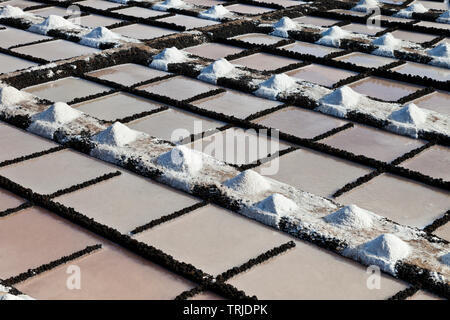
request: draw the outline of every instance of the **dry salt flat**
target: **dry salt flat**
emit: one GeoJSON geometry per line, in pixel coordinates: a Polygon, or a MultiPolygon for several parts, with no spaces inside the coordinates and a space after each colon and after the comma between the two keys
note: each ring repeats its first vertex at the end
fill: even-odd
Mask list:
{"type": "MultiPolygon", "coordinates": [[[[373,35],[347,30],[346,25],[325,25],[314,13],[322,4],[301,3],[289,7],[281,19],[276,10],[259,5],[194,4],[190,1],[168,0],[154,3],[146,9],[155,11],[186,10],[201,19],[221,22],[187,31],[185,26],[158,21],[158,16],[144,26],[131,15],[112,14],[114,18],[128,21],[130,25],[158,30],[153,37],[139,40],[124,36],[117,25],[90,27],[75,24],[69,19],[54,15],[44,18],[10,6],[0,8],[0,20],[9,29],[22,24],[26,32],[45,35],[52,38],[49,42],[63,40],[100,50],[92,54],[51,62],[33,55],[12,52],[46,43],[17,44],[8,53],[40,65],[0,75],[0,131],[24,140],[39,137],[63,146],[21,153],[22,157],[8,159],[0,164],[0,196],[21,198],[16,207],[0,209],[0,227],[26,214],[32,201],[62,219],[74,220],[78,232],[93,231],[98,238],[90,246],[56,260],[55,267],[39,269],[40,253],[25,259],[28,269],[40,271],[20,274],[27,269],[13,268],[20,277],[9,277],[0,269],[0,298],[17,299],[71,297],[47,279],[58,279],[63,263],[83,258],[92,269],[110,259],[133,268],[147,280],[165,284],[164,293],[142,292],[138,299],[187,297],[205,278],[209,279],[206,289],[231,300],[243,294],[265,296],[264,290],[247,286],[242,272],[225,276],[219,273],[251,260],[249,277],[262,271],[261,265],[281,265],[281,253],[310,242],[314,252],[336,253],[351,266],[378,266],[388,280],[397,282],[382,298],[413,297],[418,290],[401,291],[412,284],[443,298],[449,297],[449,239],[441,230],[448,224],[449,194],[444,174],[448,170],[449,114],[444,110],[450,96],[448,92],[449,44],[431,27],[426,30],[432,41],[416,43],[407,37],[408,33],[380,31],[373,35]],[[185,136],[200,142],[211,134],[234,127],[278,129],[285,148],[278,153],[241,166],[231,164],[192,148],[183,140],[168,141],[161,130],[146,130],[146,121],[173,129],[182,129],[185,136]],[[77,104],[118,93],[133,95],[159,106],[112,121],[97,118],[88,107],[78,110],[77,104]],[[202,210],[211,210],[212,203],[237,229],[246,228],[264,239],[239,251],[231,250],[214,234],[195,232],[195,219],[211,231],[217,227],[214,217],[202,219],[202,210]],[[373,142],[378,149],[388,152],[389,136],[395,136],[406,152],[389,163],[375,159],[359,146],[365,143],[347,136],[345,147],[331,147],[321,141],[350,133],[356,126],[369,126],[383,138],[373,142]],[[404,212],[403,197],[391,198],[379,191],[364,193],[364,189],[376,188],[385,177],[398,180],[398,190],[421,190],[431,205],[423,208],[428,223],[419,225],[404,212]],[[272,121],[267,128],[259,120],[289,110],[308,110],[328,123],[332,117],[342,124],[315,137],[304,138],[294,129],[308,124],[303,117],[272,121]],[[355,84],[375,75],[395,84],[401,79],[415,90],[395,101],[386,101],[361,94],[355,84]],[[307,80],[293,76],[292,70],[302,70],[314,64],[352,73],[326,87],[311,76],[307,80]],[[99,174],[79,175],[76,167],[68,167],[59,154],[70,151],[82,154],[84,161],[97,163],[99,174]],[[208,43],[238,48],[216,60],[190,53],[188,48],[208,43]],[[288,168],[287,158],[309,153],[317,167],[324,164],[327,175],[302,176],[298,166],[309,166],[306,160],[288,168]],[[335,49],[322,56],[290,51],[281,48],[300,39],[316,46],[335,49]],[[388,57],[390,62],[376,67],[342,61],[350,47],[362,53],[367,61],[388,57]],[[437,165],[421,160],[423,168],[405,169],[402,164],[419,158],[435,147],[443,150],[437,165]],[[64,175],[56,189],[51,181],[43,189],[38,175],[48,170],[44,158],[54,163],[54,171],[64,175]],[[186,243],[198,244],[199,252],[190,252],[168,234],[178,225],[186,227],[186,243]],[[229,98],[233,104],[256,103],[255,113],[227,111],[229,98]],[[211,251],[207,243],[214,243],[224,250],[214,265],[202,256],[211,251]],[[117,253],[111,246],[127,247],[131,238],[138,242],[137,255],[117,253]],[[311,184],[334,186],[333,194],[317,194],[306,191],[311,184]],[[122,70],[130,81],[125,85],[114,76],[111,68],[126,64],[131,67],[122,70]],[[272,70],[260,70],[246,58],[254,55],[272,65],[272,70]],[[241,91],[239,95],[224,95],[213,108],[198,102],[233,91],[241,91]],[[153,244],[171,259],[149,258],[142,250],[151,250],[153,244]],[[147,217],[135,214],[148,201],[154,202],[155,212],[147,217]],[[125,195],[116,192],[134,180],[141,188],[125,195]],[[428,105],[412,102],[437,93],[443,96],[428,105]],[[265,174],[265,169],[279,159],[281,167],[277,174],[265,174]],[[79,82],[78,92],[72,92],[64,81],[79,82]],[[255,44],[245,41],[246,35],[266,40],[255,44]],[[308,24],[301,22],[304,8],[310,9],[308,24]],[[293,186],[283,172],[303,182],[293,186]],[[166,85],[172,81],[179,86],[177,95],[166,85]],[[105,198],[102,189],[117,195],[117,199],[105,198]],[[436,169],[432,177],[424,173],[431,165],[436,169]],[[155,196],[158,192],[169,200],[164,204],[155,196]],[[418,273],[423,274],[420,285],[412,280],[418,273]],[[36,190],[54,190],[52,194],[40,195],[36,190]],[[127,207],[133,216],[127,217],[120,209],[127,207]],[[194,118],[206,126],[197,130],[194,118]],[[95,202],[92,195],[106,199],[101,203],[95,202]],[[160,236],[168,238],[166,243],[155,242],[160,236]],[[109,218],[104,215],[106,210],[115,210],[109,218]],[[11,20],[21,23],[10,26],[11,20]]],[[[107,278],[120,270],[109,270],[94,289],[98,297],[126,298],[140,284],[128,275],[122,276],[117,286],[107,289],[107,278]]],[[[419,4],[399,6],[391,15],[397,19],[410,19],[421,15],[445,24],[446,11],[430,11],[419,4]]],[[[333,20],[343,15],[356,25],[358,14],[382,2],[362,0],[351,10],[326,15],[333,20]]],[[[228,241],[248,242],[241,234],[228,233],[228,241]]],[[[303,295],[287,289],[280,296],[285,299],[303,295]]],[[[326,287],[319,277],[314,285],[326,287]]],[[[8,141],[0,136],[0,145],[8,141]]],[[[343,286],[337,282],[327,286],[343,286]]]]}

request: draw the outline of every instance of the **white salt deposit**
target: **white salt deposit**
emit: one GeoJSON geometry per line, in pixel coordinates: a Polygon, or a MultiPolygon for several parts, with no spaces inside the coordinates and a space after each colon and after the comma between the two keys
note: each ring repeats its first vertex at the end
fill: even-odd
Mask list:
{"type": "Polygon", "coordinates": [[[450,24],[450,10],[447,10],[447,11],[440,15],[436,20],[436,22],[450,24]]]}
{"type": "Polygon", "coordinates": [[[189,7],[186,3],[181,0],[165,0],[165,1],[157,3],[151,7],[153,8],[151,9],[162,11],[167,11],[167,9],[176,8],[185,8],[189,7]]]}
{"type": "Polygon", "coordinates": [[[260,84],[258,89],[253,93],[256,95],[268,99],[276,100],[278,95],[283,92],[288,92],[296,87],[297,83],[293,78],[285,74],[276,74],[270,78],[260,84]]]}
{"type": "Polygon", "coordinates": [[[276,193],[271,195],[263,200],[255,204],[256,207],[261,210],[267,212],[279,215],[284,215],[294,211],[298,209],[297,204],[293,201],[280,194],[276,193]]]}
{"type": "Polygon", "coordinates": [[[320,33],[322,37],[316,42],[318,44],[330,46],[337,47],[340,45],[340,41],[341,39],[350,37],[350,33],[348,31],[344,30],[337,26],[333,26],[320,33]]]}
{"type": "Polygon", "coordinates": [[[271,35],[282,37],[286,37],[285,38],[289,37],[288,31],[290,30],[294,30],[298,28],[298,24],[289,18],[287,17],[282,17],[279,21],[273,24],[274,29],[271,33],[271,35]]]}
{"type": "Polygon", "coordinates": [[[111,31],[104,27],[97,27],[81,38],[80,44],[81,44],[93,47],[99,47],[101,43],[116,43],[117,41],[122,39],[122,36],[111,31]]]}
{"type": "Polygon", "coordinates": [[[0,17],[3,18],[16,18],[26,16],[27,14],[20,8],[8,5],[4,6],[6,7],[0,8],[0,17]]]}
{"type": "Polygon", "coordinates": [[[428,11],[428,9],[424,7],[421,3],[414,3],[409,6],[401,10],[392,16],[407,18],[411,18],[414,12],[415,13],[424,13],[428,11]]]}
{"type": "Polygon", "coordinates": [[[427,116],[425,112],[413,103],[409,103],[398,110],[392,112],[388,119],[403,123],[415,125],[419,125],[425,123],[427,116]]]}
{"type": "Polygon", "coordinates": [[[57,102],[44,111],[32,116],[32,122],[27,130],[34,133],[42,136],[48,138],[52,139],[55,132],[56,131],[65,124],[69,123],[80,117],[83,113],[70,107],[70,106],[65,103],[61,102],[57,102]]]}
{"type": "Polygon", "coordinates": [[[217,83],[217,79],[229,75],[235,71],[235,66],[227,61],[227,60],[223,58],[218,60],[217,60],[212,63],[203,69],[198,77],[200,80],[215,84],[217,83]]]}
{"type": "Polygon", "coordinates": [[[180,50],[175,47],[166,48],[156,55],[153,58],[152,62],[150,63],[150,67],[161,70],[166,71],[168,70],[168,64],[173,63],[180,63],[189,61],[190,59],[186,53],[180,50]]]}
{"type": "Polygon", "coordinates": [[[450,44],[446,42],[444,42],[433,48],[427,51],[428,55],[435,57],[450,58],[450,44]]]}
{"type": "Polygon", "coordinates": [[[448,266],[450,266],[450,252],[448,253],[447,253],[443,255],[440,257],[440,261],[448,266]]]}
{"type": "Polygon", "coordinates": [[[60,16],[54,15],[49,15],[43,22],[39,24],[35,24],[29,27],[28,31],[29,31],[42,34],[47,34],[48,31],[56,29],[70,30],[75,29],[80,29],[81,27],[77,25],[76,25],[71,22],[60,16]]]}
{"type": "Polygon", "coordinates": [[[0,104],[6,106],[10,106],[19,104],[22,102],[31,100],[33,97],[31,94],[17,90],[16,88],[9,86],[4,87],[0,88],[0,104]]]}
{"type": "Polygon", "coordinates": [[[13,295],[8,293],[0,297],[0,300],[5,300],[3,301],[10,300],[35,300],[35,299],[27,295],[22,294],[20,295],[13,295]]]}
{"type": "Polygon", "coordinates": [[[324,217],[324,220],[329,223],[340,226],[361,229],[369,228],[372,227],[373,221],[375,215],[371,212],[363,209],[353,204],[351,204],[340,209],[335,212],[328,215],[324,217]]]}
{"type": "Polygon", "coordinates": [[[201,170],[203,166],[203,155],[199,152],[187,147],[183,146],[177,146],[170,151],[163,154],[156,159],[157,164],[171,170],[188,174],[193,175],[197,174],[201,170]]]}
{"type": "Polygon", "coordinates": [[[351,10],[355,11],[366,12],[368,11],[368,9],[379,7],[379,2],[376,0],[360,0],[355,7],[354,6],[351,10]]]}
{"type": "Polygon", "coordinates": [[[319,104],[318,110],[322,112],[340,117],[345,117],[348,108],[356,106],[360,100],[361,95],[353,90],[347,86],[343,86],[334,90],[334,91],[320,99],[319,104]]]}
{"type": "Polygon", "coordinates": [[[395,275],[395,265],[397,261],[407,258],[411,253],[411,249],[408,244],[393,234],[382,234],[376,238],[360,246],[354,250],[350,249],[351,252],[347,251],[347,254],[354,255],[356,254],[360,261],[367,265],[376,265],[385,271],[395,275]]]}
{"type": "Polygon", "coordinates": [[[115,123],[103,131],[99,133],[93,137],[93,141],[94,141],[100,144],[104,144],[115,147],[119,146],[121,147],[132,142],[136,140],[140,134],[140,132],[133,130],[129,128],[125,125],[119,122],[115,122],[115,123]]]}
{"type": "Polygon", "coordinates": [[[379,47],[372,52],[372,53],[376,55],[388,56],[389,57],[394,57],[394,50],[395,50],[401,47],[402,42],[401,40],[396,38],[390,33],[387,33],[377,38],[372,41],[372,44],[377,46],[379,47]]]}
{"type": "Polygon", "coordinates": [[[222,5],[215,5],[204,11],[200,13],[199,12],[199,17],[202,18],[211,20],[215,20],[217,21],[227,17],[232,17],[233,15],[227,8],[222,5]]]}
{"type": "Polygon", "coordinates": [[[252,170],[247,170],[228,180],[223,183],[226,187],[230,188],[240,193],[249,194],[249,195],[256,194],[269,190],[271,186],[269,181],[264,177],[252,170]]]}

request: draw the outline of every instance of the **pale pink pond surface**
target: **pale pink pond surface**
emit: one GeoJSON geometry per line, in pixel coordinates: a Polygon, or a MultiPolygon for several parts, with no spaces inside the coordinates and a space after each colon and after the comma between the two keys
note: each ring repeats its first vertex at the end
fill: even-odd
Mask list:
{"type": "Polygon", "coordinates": [[[37,299],[49,299],[53,300],[66,299],[74,300],[111,299],[115,300],[134,299],[138,300],[145,299],[173,299],[182,292],[194,287],[193,283],[155,264],[116,246],[106,245],[100,250],[27,280],[18,284],[17,288],[23,292],[37,299]],[[66,272],[70,266],[78,266],[81,271],[81,288],[70,290],[66,284],[70,275],[66,272]]]}
{"type": "Polygon", "coordinates": [[[324,27],[330,26],[340,21],[338,20],[318,17],[308,16],[301,16],[303,17],[293,18],[292,20],[300,23],[312,25],[324,27]]]}
{"type": "Polygon", "coordinates": [[[205,131],[217,128],[225,125],[225,123],[201,116],[188,112],[173,108],[133,121],[127,124],[131,128],[135,130],[145,132],[155,137],[169,141],[177,142],[193,134],[201,133],[205,131]]]}
{"type": "Polygon", "coordinates": [[[45,39],[50,39],[50,37],[45,36],[29,32],[14,28],[8,27],[4,30],[0,30],[0,47],[5,49],[16,45],[28,43],[45,39]]]}
{"type": "Polygon", "coordinates": [[[234,4],[226,7],[229,11],[239,13],[252,15],[257,14],[262,14],[268,12],[274,11],[275,9],[250,5],[242,4],[234,4]]]}
{"type": "Polygon", "coordinates": [[[346,184],[355,180],[371,171],[371,169],[354,163],[307,149],[301,149],[282,156],[281,157],[259,167],[253,170],[263,173],[261,169],[268,166],[274,166],[271,168],[278,168],[277,172],[269,177],[274,179],[320,196],[328,197],[346,184]]]}
{"type": "Polygon", "coordinates": [[[318,57],[323,57],[329,54],[334,52],[338,52],[342,51],[341,49],[333,48],[321,45],[306,42],[296,41],[294,43],[290,44],[281,47],[279,47],[288,51],[295,52],[303,54],[309,54],[318,57]]]}
{"type": "Polygon", "coordinates": [[[0,74],[5,73],[7,73],[19,70],[25,69],[30,67],[37,66],[38,64],[19,58],[9,55],[1,53],[0,54],[0,74]]]}
{"type": "Polygon", "coordinates": [[[177,14],[175,16],[171,16],[166,18],[158,19],[158,21],[161,21],[169,23],[174,23],[174,24],[186,27],[186,30],[214,25],[218,24],[221,22],[211,20],[198,18],[185,15],[181,15],[177,14]]]}
{"type": "Polygon", "coordinates": [[[95,48],[90,47],[81,45],[70,41],[62,40],[54,40],[56,41],[45,42],[17,48],[11,50],[13,51],[50,61],[54,61],[63,59],[67,59],[79,56],[87,55],[95,53],[100,52],[100,50],[95,48]]]}
{"type": "Polygon", "coordinates": [[[362,208],[369,210],[377,214],[388,218],[401,224],[422,228],[433,222],[436,219],[442,216],[450,207],[450,193],[445,191],[403,178],[387,174],[383,174],[348,192],[337,198],[338,203],[346,204],[355,204],[362,208]]]}
{"type": "Polygon", "coordinates": [[[444,226],[439,227],[434,233],[436,235],[448,241],[450,241],[450,223],[447,222],[444,226]]]}
{"type": "Polygon", "coordinates": [[[48,194],[95,178],[107,173],[113,172],[116,170],[114,166],[108,164],[74,151],[68,150],[64,150],[53,153],[4,167],[0,169],[0,174],[25,187],[30,188],[35,192],[43,194],[48,194]]]}
{"type": "Polygon", "coordinates": [[[281,132],[286,133],[303,138],[312,138],[328,131],[346,124],[348,122],[337,118],[329,116],[316,112],[296,107],[288,107],[254,120],[253,122],[272,128],[279,129],[281,132]]]}
{"type": "Polygon", "coordinates": [[[75,3],[75,5],[78,4],[89,7],[97,9],[104,10],[117,7],[122,6],[122,4],[108,1],[104,0],[86,0],[84,1],[80,1],[75,3]]]}
{"type": "Polygon", "coordinates": [[[242,264],[273,248],[289,241],[289,237],[252,220],[243,217],[230,211],[212,205],[208,205],[180,217],[176,219],[158,226],[135,236],[137,240],[150,244],[173,256],[177,260],[192,264],[198,268],[213,275],[217,275],[231,268],[242,264]]]}
{"type": "Polygon", "coordinates": [[[198,140],[188,145],[192,148],[210,155],[222,161],[234,164],[247,164],[266,157],[270,154],[272,155],[281,150],[288,148],[288,144],[275,138],[268,137],[268,132],[258,132],[252,129],[244,130],[240,128],[232,128],[198,140]]]}
{"type": "Polygon", "coordinates": [[[2,6],[10,5],[11,6],[17,7],[23,9],[34,6],[41,5],[42,5],[42,3],[33,1],[23,0],[12,0],[10,1],[6,1],[1,3],[2,6]]]}
{"type": "Polygon", "coordinates": [[[438,35],[433,35],[415,32],[409,31],[400,30],[396,30],[391,33],[394,37],[399,39],[418,43],[422,43],[430,41],[436,38],[437,36],[438,35]]]}
{"type": "Polygon", "coordinates": [[[336,148],[351,152],[358,155],[362,155],[379,160],[389,162],[402,155],[414,149],[421,147],[424,143],[423,141],[402,136],[369,127],[359,125],[355,125],[354,127],[343,131],[321,141],[321,142],[336,148]]]}
{"type": "Polygon", "coordinates": [[[39,137],[0,121],[0,162],[7,160],[11,160],[19,157],[46,150],[57,146],[57,144],[45,139],[39,137]]]}
{"type": "Polygon", "coordinates": [[[398,60],[395,59],[368,54],[364,53],[355,52],[339,57],[334,58],[334,60],[346,62],[354,64],[358,66],[369,68],[376,68],[392,63],[398,60]]]}
{"type": "Polygon", "coordinates": [[[119,23],[123,20],[121,20],[114,18],[98,15],[94,14],[90,14],[90,15],[79,17],[80,23],[83,26],[94,28],[101,26],[107,27],[117,23],[119,23]]]}
{"type": "Polygon", "coordinates": [[[199,200],[191,196],[148,179],[122,170],[121,175],[100,183],[54,199],[56,201],[70,207],[101,223],[109,226],[123,233],[127,233],[131,231],[135,228],[156,219],[197,203],[199,200]]]}
{"type": "Polygon", "coordinates": [[[17,275],[30,269],[55,260],[83,249],[87,246],[99,243],[98,239],[86,231],[75,225],[46,210],[37,207],[33,207],[5,217],[0,218],[0,241],[2,245],[0,249],[0,277],[3,279],[17,275]]]}
{"type": "Polygon", "coordinates": [[[171,34],[178,33],[178,31],[173,30],[160,27],[153,26],[141,24],[133,24],[113,29],[112,30],[113,32],[129,37],[137,39],[151,39],[160,37],[165,36],[171,34]]]}
{"type": "Polygon", "coordinates": [[[416,25],[421,26],[434,28],[441,29],[450,30],[450,25],[445,23],[439,23],[427,21],[421,21],[416,24],[416,25]]]}
{"type": "Polygon", "coordinates": [[[404,23],[408,23],[414,21],[413,19],[404,18],[389,16],[381,15],[377,15],[377,16],[380,20],[394,22],[404,23]]]}
{"type": "Polygon", "coordinates": [[[358,74],[355,72],[337,68],[316,64],[312,64],[307,66],[287,72],[285,73],[292,77],[302,80],[310,81],[310,82],[328,87],[332,87],[336,83],[339,81],[358,74]]]}
{"type": "Polygon", "coordinates": [[[118,65],[94,71],[87,73],[88,75],[102,79],[114,82],[126,86],[130,86],[151,79],[168,75],[169,73],[137,64],[129,63],[118,65]]]}
{"type": "Polygon", "coordinates": [[[209,91],[217,89],[218,87],[196,80],[183,76],[177,76],[172,78],[152,83],[138,87],[137,89],[146,91],[152,93],[169,97],[173,99],[180,100],[188,99],[200,94],[205,93],[209,91]]]}
{"type": "Polygon", "coordinates": [[[392,70],[402,74],[412,75],[413,76],[428,77],[438,81],[450,81],[450,69],[436,67],[412,62],[406,62],[406,63],[398,67],[392,69],[392,70]]]}
{"type": "Polygon", "coordinates": [[[73,14],[72,11],[65,9],[67,8],[55,7],[47,7],[47,8],[31,10],[32,11],[27,11],[29,12],[39,16],[45,17],[45,18],[49,16],[50,15],[55,15],[63,17],[73,14]]]}
{"type": "Polygon", "coordinates": [[[302,62],[302,61],[290,58],[264,53],[258,53],[231,61],[232,64],[245,66],[246,67],[262,71],[267,70],[274,70],[291,64],[298,63],[302,62]]]}
{"type": "Polygon", "coordinates": [[[25,91],[33,94],[41,98],[56,102],[69,102],[75,98],[88,96],[100,93],[112,89],[103,85],[82,79],[73,77],[66,77],[58,80],[40,84],[22,89],[25,91]]]}
{"type": "Polygon", "coordinates": [[[223,113],[230,116],[234,116],[240,118],[244,118],[261,111],[275,107],[281,104],[281,102],[264,99],[248,94],[233,90],[227,90],[226,92],[193,102],[192,104],[201,108],[220,113],[223,113]]]}
{"type": "Polygon", "coordinates": [[[0,188],[0,212],[9,209],[17,207],[25,202],[25,200],[6,190],[0,188]]]}
{"type": "Polygon", "coordinates": [[[415,104],[419,107],[431,110],[445,114],[450,116],[450,93],[443,91],[436,91],[432,93],[412,101],[415,104]]]}
{"type": "Polygon", "coordinates": [[[222,4],[222,5],[226,4],[226,2],[221,0],[184,0],[185,3],[189,3],[193,4],[198,5],[209,7],[214,5],[218,5],[222,4]]]}
{"type": "Polygon", "coordinates": [[[92,116],[102,120],[110,121],[149,111],[162,107],[163,105],[159,103],[123,92],[119,92],[106,96],[80,103],[81,104],[72,105],[72,107],[92,116]]]}
{"type": "Polygon", "coordinates": [[[137,7],[129,7],[124,9],[114,10],[114,11],[122,14],[132,16],[134,17],[147,18],[165,15],[168,13],[160,11],[145,8],[137,7]]]}
{"type": "Polygon", "coordinates": [[[282,38],[270,35],[259,33],[248,33],[250,34],[245,34],[233,37],[231,38],[233,39],[240,40],[249,43],[257,45],[272,45],[284,39],[282,38]]]}
{"type": "Polygon", "coordinates": [[[365,267],[352,261],[304,242],[296,241],[296,247],[248,270],[232,278],[227,282],[240,290],[244,290],[249,296],[256,295],[258,299],[387,299],[399,291],[407,288],[406,284],[386,275],[381,275],[379,290],[370,290],[367,286],[368,274],[365,267]]]}
{"type": "Polygon", "coordinates": [[[386,29],[387,28],[382,27],[372,26],[370,27],[366,25],[358,23],[352,23],[341,27],[341,29],[356,33],[364,34],[373,36],[377,33],[386,29]]]}
{"type": "MultiPolygon", "coordinates": [[[[292,6],[296,6],[302,3],[298,1],[286,0],[277,0],[276,3],[276,4],[281,5],[286,8],[292,6]]],[[[262,4],[266,3],[269,4],[274,3],[273,0],[257,0],[255,1],[262,4]]]]}
{"type": "Polygon", "coordinates": [[[448,4],[445,3],[445,1],[423,1],[419,0],[414,2],[417,3],[422,4],[425,8],[437,10],[448,10],[448,4]]]}
{"type": "Polygon", "coordinates": [[[421,86],[403,82],[370,76],[368,77],[350,84],[348,86],[357,92],[368,96],[380,99],[386,101],[396,101],[401,98],[413,93],[424,88],[421,86]]]}
{"type": "Polygon", "coordinates": [[[243,51],[244,49],[237,47],[232,46],[219,43],[204,43],[196,46],[185,48],[182,50],[194,55],[215,60],[225,57],[229,55],[236,54],[243,51]]]}
{"type": "Polygon", "coordinates": [[[450,181],[450,150],[448,147],[438,146],[434,146],[420,153],[414,157],[402,163],[401,166],[421,173],[438,179],[441,178],[445,181],[450,181]]]}

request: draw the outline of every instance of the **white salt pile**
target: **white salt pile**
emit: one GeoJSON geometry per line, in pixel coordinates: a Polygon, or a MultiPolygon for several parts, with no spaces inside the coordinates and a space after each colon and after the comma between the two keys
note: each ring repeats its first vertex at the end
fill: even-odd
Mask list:
{"type": "Polygon", "coordinates": [[[340,44],[340,40],[346,38],[350,37],[350,33],[348,31],[344,30],[337,26],[333,26],[326,30],[321,33],[321,38],[315,43],[328,46],[338,47],[340,44]]]}
{"type": "Polygon", "coordinates": [[[372,44],[378,46],[378,48],[372,53],[379,55],[387,56],[392,57],[394,56],[394,50],[398,49],[401,46],[402,42],[401,40],[396,38],[390,33],[387,33],[377,38],[372,41],[372,44]]]}
{"type": "Polygon", "coordinates": [[[223,183],[225,186],[238,192],[250,195],[253,194],[257,194],[269,190],[271,186],[270,182],[264,177],[252,170],[246,170],[236,176],[228,180],[223,183]]]}
{"type": "Polygon", "coordinates": [[[82,28],[80,26],[76,25],[71,22],[60,16],[53,15],[49,15],[43,22],[39,24],[35,24],[29,27],[28,31],[29,31],[42,34],[47,34],[48,31],[58,29],[69,30],[82,28]]]}
{"type": "Polygon", "coordinates": [[[32,121],[38,121],[53,122],[55,123],[64,124],[72,121],[79,117],[83,112],[76,110],[72,108],[64,102],[56,102],[44,111],[33,116],[32,121]]]}
{"type": "Polygon", "coordinates": [[[100,144],[104,144],[115,147],[119,146],[120,147],[124,146],[136,140],[140,134],[140,132],[131,129],[119,122],[115,122],[115,123],[103,131],[99,133],[93,137],[93,141],[94,141],[100,144]]]}
{"type": "Polygon", "coordinates": [[[42,112],[37,114],[32,117],[32,122],[27,130],[42,136],[52,139],[55,131],[63,125],[73,121],[82,115],[83,113],[70,107],[70,106],[65,103],[61,102],[57,102],[42,112]]]}
{"type": "Polygon", "coordinates": [[[286,37],[285,38],[289,37],[288,31],[297,29],[298,27],[297,23],[287,17],[282,17],[279,21],[273,24],[274,29],[271,33],[271,35],[282,37],[286,37]]]}
{"type": "Polygon", "coordinates": [[[440,257],[440,261],[448,266],[450,266],[450,253],[447,253],[445,254],[440,257]]]}
{"type": "Polygon", "coordinates": [[[292,212],[298,209],[297,204],[293,201],[280,194],[276,193],[271,195],[263,200],[255,204],[256,207],[261,210],[267,212],[279,215],[284,215],[288,213],[292,212]]]}
{"type": "Polygon", "coordinates": [[[413,103],[409,103],[400,109],[393,112],[391,114],[388,118],[391,120],[403,123],[415,125],[419,125],[425,122],[427,117],[426,113],[418,107],[413,103]]]}
{"type": "Polygon", "coordinates": [[[450,10],[447,10],[447,11],[440,15],[436,20],[436,22],[450,24],[450,10]]]}
{"type": "Polygon", "coordinates": [[[279,94],[283,92],[287,92],[293,89],[297,86],[297,82],[291,77],[285,74],[276,74],[270,78],[260,84],[258,89],[253,93],[256,95],[263,98],[275,100],[279,94]]]}
{"type": "Polygon", "coordinates": [[[0,297],[0,300],[5,300],[3,301],[12,300],[35,300],[35,299],[27,295],[22,294],[18,295],[13,295],[8,293],[0,297]]]}
{"type": "Polygon", "coordinates": [[[158,165],[162,166],[170,170],[189,174],[194,175],[202,169],[203,165],[203,155],[199,152],[184,146],[177,146],[170,151],[163,154],[159,156],[156,160],[158,165]]]}
{"type": "Polygon", "coordinates": [[[233,15],[227,8],[222,5],[215,5],[204,11],[200,13],[199,12],[199,17],[202,18],[212,20],[216,20],[216,21],[220,20],[224,18],[233,16],[233,15]]]}
{"type": "Polygon", "coordinates": [[[420,130],[420,126],[426,122],[427,116],[426,112],[418,107],[414,103],[410,103],[397,110],[393,111],[388,118],[390,121],[386,128],[391,131],[399,134],[406,135],[410,136],[414,138],[418,138],[418,134],[420,130]]]}
{"type": "Polygon", "coordinates": [[[185,62],[190,60],[185,52],[178,50],[175,46],[170,48],[166,48],[156,55],[153,58],[152,62],[150,63],[150,67],[164,71],[168,71],[168,64],[173,63],[180,63],[185,62]]]}
{"type": "Polygon", "coordinates": [[[427,53],[431,56],[435,57],[450,58],[450,44],[446,42],[444,42],[433,48],[427,51],[427,53]]]}
{"type": "Polygon", "coordinates": [[[374,217],[377,217],[371,212],[363,209],[353,204],[351,204],[340,209],[324,217],[324,220],[329,223],[340,226],[361,229],[369,228],[372,226],[374,217]]]}
{"type": "Polygon", "coordinates": [[[325,96],[319,100],[319,107],[316,109],[324,113],[340,117],[345,117],[348,109],[353,107],[357,105],[360,100],[361,96],[360,94],[354,91],[348,86],[342,86],[331,93],[325,96]]]}
{"type": "Polygon", "coordinates": [[[227,61],[227,60],[223,58],[218,60],[217,60],[212,63],[203,69],[198,77],[198,79],[211,83],[215,84],[217,83],[217,79],[231,74],[235,70],[235,66],[227,61]]]}
{"type": "Polygon", "coordinates": [[[167,11],[168,9],[175,8],[185,8],[189,7],[186,3],[181,0],[165,0],[165,1],[157,3],[151,7],[153,8],[151,9],[162,11],[167,11]]]}
{"type": "Polygon", "coordinates": [[[30,94],[16,89],[16,88],[9,86],[4,87],[0,88],[0,104],[5,106],[9,106],[16,105],[22,102],[31,100],[34,97],[30,94]]]}
{"type": "Polygon", "coordinates": [[[111,31],[104,27],[97,27],[81,38],[80,44],[81,44],[93,47],[98,47],[103,43],[115,43],[123,37],[111,31]]]}
{"type": "Polygon", "coordinates": [[[26,13],[20,8],[8,5],[4,6],[6,7],[0,8],[0,17],[3,18],[15,18],[22,17],[28,15],[27,13],[26,13]]]}
{"type": "Polygon", "coordinates": [[[408,244],[393,234],[382,234],[376,238],[362,245],[356,249],[356,253],[360,261],[367,265],[377,265],[383,270],[392,274],[396,274],[395,265],[397,261],[404,259],[410,255],[411,249],[408,244]]]}
{"type": "Polygon", "coordinates": [[[379,2],[376,0],[360,0],[355,7],[351,8],[352,11],[368,12],[368,9],[379,7],[379,2]]]}
{"type": "Polygon", "coordinates": [[[409,6],[401,10],[393,15],[393,16],[405,18],[411,18],[414,12],[415,13],[424,13],[428,11],[428,9],[424,7],[421,3],[414,3],[409,6]]]}

